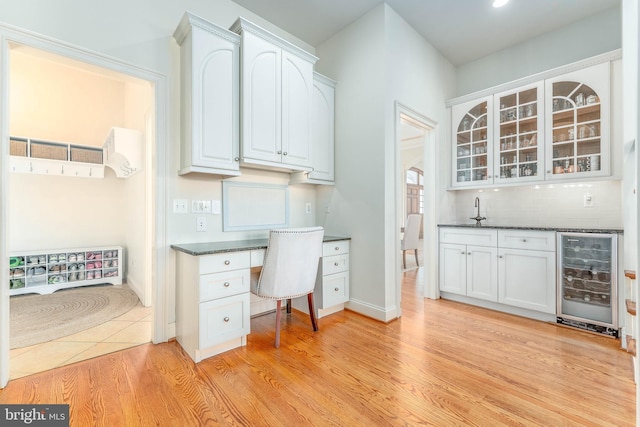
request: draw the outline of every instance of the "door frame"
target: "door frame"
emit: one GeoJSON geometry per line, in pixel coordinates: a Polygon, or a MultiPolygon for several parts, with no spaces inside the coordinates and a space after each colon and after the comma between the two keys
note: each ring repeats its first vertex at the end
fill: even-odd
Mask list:
{"type": "MultiPolygon", "coordinates": [[[[7,201],[9,165],[9,98],[9,59],[11,42],[32,47],[144,80],[153,85],[154,97],[155,123],[153,127],[155,142],[151,149],[151,153],[154,175],[150,170],[145,181],[145,192],[148,196],[147,208],[153,224],[153,247],[147,249],[147,259],[152,263],[152,272],[151,281],[153,314],[152,325],[152,342],[156,343],[168,341],[168,317],[166,288],[167,266],[166,261],[169,257],[169,248],[166,243],[166,212],[167,188],[164,177],[168,176],[167,163],[169,156],[169,148],[167,143],[168,89],[166,76],[128,63],[39,34],[0,23],[0,237],[8,235],[7,201]]],[[[8,274],[0,274],[0,388],[5,387],[9,380],[9,306],[9,289],[8,274]]],[[[6,237],[1,237],[0,242],[0,272],[8,271],[9,252],[6,237]]]]}
{"type": "Polygon", "coordinates": [[[401,122],[404,118],[409,120],[416,126],[425,130],[423,157],[424,161],[423,177],[424,181],[424,204],[423,225],[424,229],[423,246],[423,254],[424,272],[422,276],[424,280],[423,289],[424,297],[434,299],[439,297],[437,286],[437,223],[439,208],[437,193],[439,187],[438,168],[439,150],[437,142],[439,138],[439,124],[435,121],[396,100],[395,107],[395,207],[395,219],[396,241],[395,260],[396,282],[395,291],[398,317],[401,316],[402,272],[402,265],[400,245],[401,235],[400,231],[403,223],[403,207],[406,202],[403,198],[405,181],[404,172],[401,162],[400,144],[401,134],[401,122]]]}

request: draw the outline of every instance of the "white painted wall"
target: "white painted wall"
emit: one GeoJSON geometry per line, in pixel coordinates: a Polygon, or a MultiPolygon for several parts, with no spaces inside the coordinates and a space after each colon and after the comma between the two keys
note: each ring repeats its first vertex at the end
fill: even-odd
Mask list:
{"type": "MultiPolygon", "coordinates": [[[[471,93],[541,72],[617,49],[621,48],[621,7],[616,7],[584,19],[573,24],[528,40],[524,42],[458,67],[456,97],[471,93]]],[[[508,33],[503,36],[509,37],[508,33]]]]}
{"type": "Polygon", "coordinates": [[[338,81],[336,96],[336,187],[318,189],[318,221],[329,229],[348,234],[352,237],[351,250],[351,300],[349,307],[381,320],[390,320],[397,311],[395,262],[398,232],[395,225],[396,195],[395,180],[395,102],[399,101],[435,121],[446,121],[445,100],[453,94],[454,68],[387,5],[381,5],[319,46],[316,53],[320,58],[316,69],[338,81]]]}

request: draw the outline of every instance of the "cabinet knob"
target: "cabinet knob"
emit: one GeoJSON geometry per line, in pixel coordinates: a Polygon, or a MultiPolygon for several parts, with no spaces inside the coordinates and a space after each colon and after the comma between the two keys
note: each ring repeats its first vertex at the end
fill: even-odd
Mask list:
{"type": "Polygon", "coordinates": [[[545,171],[549,174],[551,173],[551,170],[549,170],[545,171]]]}
{"type": "Polygon", "coordinates": [[[228,317],[224,317],[224,322],[229,322],[230,318],[228,317]]]}
{"type": "Polygon", "coordinates": [[[467,254],[463,251],[463,252],[460,253],[463,255],[467,254]]]}
{"type": "Polygon", "coordinates": [[[240,158],[239,160],[239,157],[235,157],[234,160],[234,161],[239,162],[240,158]]]}
{"type": "Polygon", "coordinates": [[[334,291],[338,292],[340,290],[338,289],[340,288],[336,287],[335,286],[334,291]]]}
{"type": "Polygon", "coordinates": [[[339,262],[334,262],[334,266],[337,266],[335,267],[339,266],[339,262]]]}
{"type": "Polygon", "coordinates": [[[504,257],[501,255],[500,255],[497,257],[501,259],[504,257]]]}
{"type": "Polygon", "coordinates": [[[230,265],[230,261],[229,260],[225,260],[224,263],[226,265],[230,265]]]}
{"type": "Polygon", "coordinates": [[[287,156],[288,153],[286,151],[282,153],[284,154],[282,155],[287,156]]]}
{"type": "Polygon", "coordinates": [[[471,255],[471,252],[468,252],[467,255],[471,255]]]}
{"type": "Polygon", "coordinates": [[[229,287],[230,285],[230,283],[228,282],[226,282],[222,285],[225,287],[229,287]]]}
{"type": "Polygon", "coordinates": [[[522,239],[522,242],[526,243],[527,241],[527,239],[522,239]]]}
{"type": "Polygon", "coordinates": [[[278,155],[282,154],[282,152],[283,151],[279,150],[277,152],[278,155]]]}
{"type": "Polygon", "coordinates": [[[339,247],[335,247],[335,250],[338,251],[339,251],[340,248],[339,247]]]}

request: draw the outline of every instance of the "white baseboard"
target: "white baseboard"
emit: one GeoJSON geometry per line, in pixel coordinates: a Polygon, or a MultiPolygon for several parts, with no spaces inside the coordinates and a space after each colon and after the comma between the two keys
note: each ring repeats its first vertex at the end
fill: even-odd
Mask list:
{"type": "Polygon", "coordinates": [[[398,314],[397,306],[383,307],[376,306],[366,302],[354,299],[350,299],[345,305],[345,308],[366,316],[386,323],[397,318],[398,314]]]}

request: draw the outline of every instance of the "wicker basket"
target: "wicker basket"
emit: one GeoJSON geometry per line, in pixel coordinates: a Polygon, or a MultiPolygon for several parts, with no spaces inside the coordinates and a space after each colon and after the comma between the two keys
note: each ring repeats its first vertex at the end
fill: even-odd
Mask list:
{"type": "Polygon", "coordinates": [[[15,156],[27,157],[27,141],[10,139],[10,155],[15,156]]]}
{"type": "Polygon", "coordinates": [[[57,144],[53,143],[32,141],[31,142],[31,158],[38,158],[56,160],[68,160],[68,152],[67,145],[57,144]]]}
{"type": "Polygon", "coordinates": [[[103,164],[103,153],[102,149],[81,148],[72,146],[70,150],[71,150],[71,161],[76,162],[99,164],[103,164]]]}

